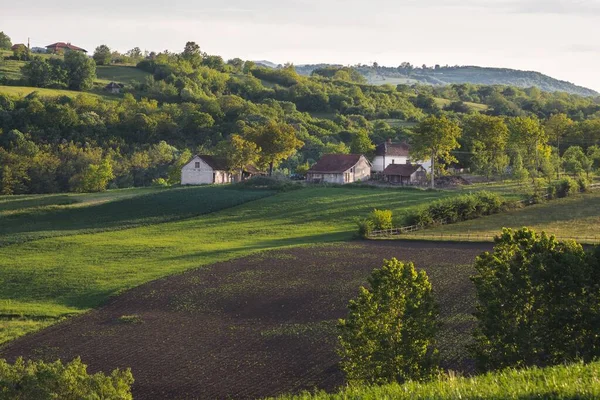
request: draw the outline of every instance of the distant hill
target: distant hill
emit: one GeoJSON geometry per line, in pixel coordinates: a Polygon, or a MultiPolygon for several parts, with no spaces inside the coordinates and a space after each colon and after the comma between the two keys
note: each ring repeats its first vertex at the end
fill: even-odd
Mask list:
{"type": "MultiPolygon", "coordinates": [[[[408,63],[404,63],[399,67],[388,67],[359,65],[352,67],[357,70],[372,84],[412,84],[417,83],[422,84],[439,85],[469,83],[487,85],[506,85],[524,88],[536,87],[549,92],[565,92],[585,96],[599,96],[598,92],[569,82],[556,79],[538,72],[517,70],[504,68],[492,68],[472,66],[466,66],[442,67],[438,66],[430,68],[414,67],[408,63]]],[[[331,66],[342,66],[329,64],[316,64],[312,65],[300,65],[295,67],[298,73],[304,75],[310,75],[316,69],[331,66]]],[[[274,63],[259,62],[266,66],[274,67],[274,63]]]]}

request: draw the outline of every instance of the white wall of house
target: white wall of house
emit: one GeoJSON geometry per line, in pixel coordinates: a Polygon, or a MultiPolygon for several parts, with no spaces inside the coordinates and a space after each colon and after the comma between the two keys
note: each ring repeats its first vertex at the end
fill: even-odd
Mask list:
{"type": "Polygon", "coordinates": [[[376,156],[373,161],[371,170],[374,172],[382,172],[388,165],[393,164],[407,164],[409,158],[405,156],[385,156],[385,165],[383,156],[376,156]]]}
{"type": "Polygon", "coordinates": [[[307,175],[307,181],[316,181],[330,183],[342,184],[369,180],[371,175],[371,167],[365,157],[361,157],[358,163],[351,168],[342,173],[319,173],[309,172],[307,175]]]}
{"type": "Polygon", "coordinates": [[[231,175],[225,171],[215,171],[199,157],[194,157],[191,161],[182,167],[181,174],[181,184],[184,185],[219,184],[231,182],[231,175]]]}

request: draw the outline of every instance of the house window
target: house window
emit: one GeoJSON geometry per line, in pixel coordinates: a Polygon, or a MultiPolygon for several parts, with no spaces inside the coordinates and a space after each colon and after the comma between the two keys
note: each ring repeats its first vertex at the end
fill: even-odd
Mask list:
{"type": "Polygon", "coordinates": [[[200,168],[200,162],[195,162],[195,168],[198,169],[200,168]]]}

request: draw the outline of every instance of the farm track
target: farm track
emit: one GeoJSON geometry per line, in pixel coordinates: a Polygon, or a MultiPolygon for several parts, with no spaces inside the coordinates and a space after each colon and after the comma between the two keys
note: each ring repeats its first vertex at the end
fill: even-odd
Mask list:
{"type": "Polygon", "coordinates": [[[71,359],[79,355],[92,371],[131,367],[135,378],[133,390],[135,399],[190,398],[213,399],[262,397],[317,388],[331,390],[343,384],[343,376],[337,368],[335,324],[338,318],[345,317],[348,299],[353,298],[373,268],[380,267],[384,258],[396,257],[401,260],[411,261],[428,272],[439,302],[444,326],[439,339],[443,366],[466,373],[473,371],[464,349],[473,325],[472,317],[474,293],[468,276],[473,272],[470,265],[478,254],[491,248],[491,244],[414,242],[389,242],[355,242],[268,252],[214,265],[145,284],[112,299],[101,308],[15,341],[0,350],[0,358],[13,359],[18,356],[50,359],[71,359]],[[137,315],[142,322],[121,322],[120,316],[137,315]]]}

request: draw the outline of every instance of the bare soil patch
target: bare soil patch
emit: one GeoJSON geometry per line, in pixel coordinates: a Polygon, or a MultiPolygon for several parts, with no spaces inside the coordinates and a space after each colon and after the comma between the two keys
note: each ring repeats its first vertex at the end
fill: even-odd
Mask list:
{"type": "Polygon", "coordinates": [[[118,367],[131,367],[135,378],[133,390],[136,399],[176,398],[227,399],[255,398],[316,388],[333,390],[345,382],[337,366],[335,325],[338,318],[345,317],[348,299],[353,298],[373,268],[380,267],[384,258],[396,257],[426,269],[434,286],[445,324],[439,339],[444,366],[465,373],[472,372],[472,366],[465,352],[473,322],[474,291],[468,277],[473,271],[470,265],[478,254],[492,248],[490,244],[415,242],[355,242],[268,252],[203,268],[143,285],[116,297],[99,309],[15,341],[0,350],[0,357],[12,360],[18,356],[53,359],[58,357],[69,360],[79,355],[92,371],[109,371],[118,367]]]}

